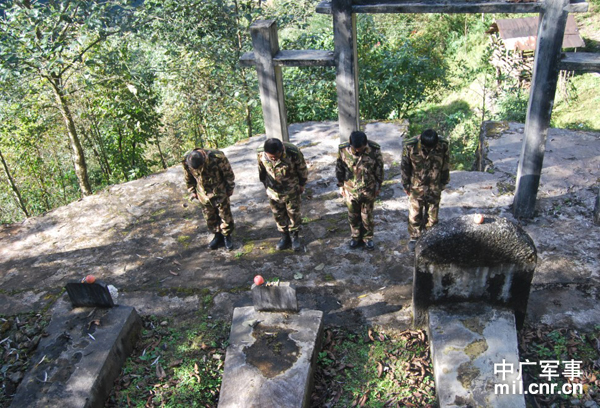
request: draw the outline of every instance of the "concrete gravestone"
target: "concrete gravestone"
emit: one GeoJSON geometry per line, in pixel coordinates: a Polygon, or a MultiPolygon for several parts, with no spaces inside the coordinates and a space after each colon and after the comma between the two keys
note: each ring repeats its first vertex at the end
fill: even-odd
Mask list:
{"type": "Polygon", "coordinates": [[[480,301],[514,310],[518,327],[522,326],[525,316],[531,283],[537,260],[536,249],[531,239],[523,229],[503,218],[487,216],[482,224],[475,224],[471,215],[460,217],[440,223],[425,234],[418,242],[415,253],[415,265],[413,295],[414,324],[423,328],[426,324],[427,310],[431,305],[464,302],[480,301]]]}
{"type": "Polygon", "coordinates": [[[483,406],[514,408],[526,407],[523,394],[516,392],[496,392],[500,390],[522,390],[516,328],[522,326],[525,316],[531,283],[537,260],[536,249],[531,239],[522,228],[503,218],[485,216],[483,222],[471,215],[448,220],[427,231],[416,245],[413,291],[413,325],[421,327],[428,325],[437,395],[440,407],[483,406]],[[496,369],[500,365],[513,367],[509,375],[499,375],[496,369]]]}
{"type": "Polygon", "coordinates": [[[254,306],[234,308],[229,344],[227,349],[218,408],[239,407],[259,408],[266,407],[282,407],[297,408],[310,406],[313,373],[319,349],[319,342],[321,337],[323,312],[314,310],[298,310],[295,290],[289,283],[284,282],[273,285],[259,285],[252,288],[254,306]]]}

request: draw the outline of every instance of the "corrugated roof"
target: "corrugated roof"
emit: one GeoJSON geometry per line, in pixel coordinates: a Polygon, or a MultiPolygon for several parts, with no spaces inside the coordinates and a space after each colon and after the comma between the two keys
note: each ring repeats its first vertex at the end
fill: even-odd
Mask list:
{"type": "MultiPolygon", "coordinates": [[[[526,17],[528,18],[505,19],[497,19],[488,33],[498,32],[508,50],[534,50],[536,46],[537,34],[539,22],[539,17],[526,17]]],[[[579,33],[577,25],[572,15],[568,15],[565,33],[563,39],[562,48],[573,48],[584,47],[585,44],[579,33]]]]}

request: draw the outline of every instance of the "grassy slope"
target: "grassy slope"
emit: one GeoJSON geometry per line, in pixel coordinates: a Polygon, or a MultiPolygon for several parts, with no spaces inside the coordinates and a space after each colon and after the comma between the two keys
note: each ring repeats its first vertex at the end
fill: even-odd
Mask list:
{"type": "MultiPolygon", "coordinates": [[[[600,73],[587,73],[575,76],[571,82],[572,89],[567,98],[563,92],[558,92],[552,118],[552,126],[561,128],[578,129],[600,131],[600,91],[600,73]]],[[[581,33],[587,47],[580,51],[600,53],[600,0],[590,0],[589,12],[574,15],[581,33]]]]}

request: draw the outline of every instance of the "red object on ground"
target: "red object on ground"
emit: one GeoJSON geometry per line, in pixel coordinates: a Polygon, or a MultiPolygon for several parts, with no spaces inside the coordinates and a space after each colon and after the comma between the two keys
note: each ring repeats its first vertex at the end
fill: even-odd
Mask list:
{"type": "Polygon", "coordinates": [[[481,214],[475,214],[473,218],[473,222],[477,224],[482,224],[484,220],[484,216],[481,214]]]}
{"type": "Polygon", "coordinates": [[[92,275],[87,275],[84,279],[83,277],[82,283],[87,283],[91,284],[95,282],[96,280],[96,278],[92,275]]]}
{"type": "Polygon", "coordinates": [[[254,284],[258,286],[262,285],[265,282],[263,277],[260,275],[256,275],[254,278],[254,284]]]}

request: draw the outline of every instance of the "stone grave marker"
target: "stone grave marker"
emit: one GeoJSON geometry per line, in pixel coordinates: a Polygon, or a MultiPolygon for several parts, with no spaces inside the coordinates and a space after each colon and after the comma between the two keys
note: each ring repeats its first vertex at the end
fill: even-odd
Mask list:
{"type": "Polygon", "coordinates": [[[67,283],[66,288],[69,297],[74,308],[75,307],[113,307],[114,303],[107,284],[97,281],[94,283],[87,283],[73,282],[67,283]]]}

